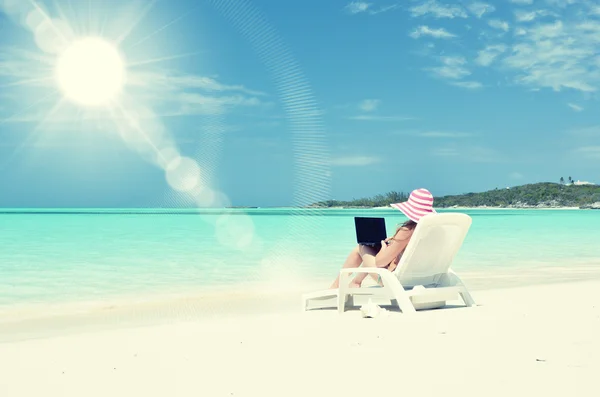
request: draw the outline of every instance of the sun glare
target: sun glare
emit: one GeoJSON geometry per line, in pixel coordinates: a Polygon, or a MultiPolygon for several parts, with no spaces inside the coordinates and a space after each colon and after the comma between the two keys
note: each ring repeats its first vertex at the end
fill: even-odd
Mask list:
{"type": "Polygon", "coordinates": [[[116,47],[101,38],[90,37],[74,41],[59,57],[56,66],[56,78],[59,86],[66,98],[78,104],[86,106],[96,106],[107,105],[118,96],[122,89],[125,81],[125,68],[123,60],[116,47]]]}

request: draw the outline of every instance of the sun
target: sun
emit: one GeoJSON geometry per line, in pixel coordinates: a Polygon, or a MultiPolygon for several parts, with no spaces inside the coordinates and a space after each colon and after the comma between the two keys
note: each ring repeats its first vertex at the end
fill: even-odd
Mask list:
{"type": "Polygon", "coordinates": [[[56,78],[59,86],[66,98],[80,105],[93,107],[107,105],[117,98],[124,86],[126,72],[124,62],[117,48],[102,38],[96,37],[87,37],[75,41],[66,48],[59,56],[56,65],[56,78]]]}

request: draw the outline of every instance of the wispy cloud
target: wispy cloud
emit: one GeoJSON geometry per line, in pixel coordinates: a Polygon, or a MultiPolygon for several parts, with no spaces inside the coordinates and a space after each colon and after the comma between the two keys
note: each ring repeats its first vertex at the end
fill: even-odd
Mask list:
{"type": "Polygon", "coordinates": [[[529,22],[534,20],[537,16],[537,11],[532,11],[516,10],[515,13],[515,19],[519,22],[529,22]]]}
{"type": "Polygon", "coordinates": [[[450,84],[458,87],[469,89],[479,89],[483,87],[483,84],[479,82],[475,81],[453,81],[455,82],[450,82],[450,84]]]}
{"type": "Polygon", "coordinates": [[[568,103],[567,106],[571,108],[573,110],[577,112],[580,112],[584,110],[584,108],[578,105],[572,103],[568,103]]]}
{"type": "Polygon", "coordinates": [[[498,44],[496,45],[490,45],[479,51],[476,59],[475,60],[476,63],[482,66],[488,66],[493,63],[496,58],[507,50],[507,46],[503,44],[498,44]]]}
{"type": "Polygon", "coordinates": [[[473,136],[473,134],[461,132],[434,131],[428,131],[424,132],[421,132],[417,134],[422,137],[433,138],[446,138],[450,139],[465,138],[473,136]]]}
{"type": "Polygon", "coordinates": [[[363,121],[405,121],[412,120],[415,118],[404,116],[393,116],[373,115],[359,115],[355,116],[352,116],[348,118],[352,120],[363,121]]]}
{"type": "Polygon", "coordinates": [[[556,91],[566,88],[587,92],[596,91],[600,82],[600,59],[597,55],[600,51],[600,21],[589,19],[584,21],[556,22],[535,25],[529,28],[526,35],[520,36],[513,46],[510,55],[503,60],[503,66],[513,70],[517,73],[516,82],[534,88],[550,88],[556,91]]]}
{"type": "Polygon", "coordinates": [[[553,16],[558,16],[557,14],[550,12],[546,10],[515,10],[515,18],[517,22],[525,23],[533,21],[538,18],[552,15],[553,16]]]}
{"type": "Polygon", "coordinates": [[[514,30],[514,35],[517,36],[522,36],[527,34],[527,30],[523,28],[519,27],[514,30]]]}
{"type": "Polygon", "coordinates": [[[451,148],[446,147],[442,148],[433,148],[430,152],[432,156],[441,157],[450,157],[459,156],[459,152],[457,148],[451,148]]]}
{"type": "Polygon", "coordinates": [[[362,101],[361,101],[358,106],[360,110],[364,111],[365,112],[371,112],[377,109],[381,103],[381,100],[377,99],[366,99],[362,101]]]}
{"type": "Polygon", "coordinates": [[[414,6],[410,8],[411,14],[414,17],[428,16],[429,15],[435,18],[447,18],[451,19],[458,18],[468,18],[467,12],[461,6],[455,5],[448,5],[440,3],[434,0],[430,0],[420,5],[414,6]]]}
{"type": "Polygon", "coordinates": [[[263,92],[250,89],[242,85],[229,85],[221,83],[214,79],[209,77],[196,75],[184,74],[179,72],[169,71],[165,71],[159,72],[142,72],[132,73],[128,81],[128,85],[135,87],[141,87],[145,89],[165,91],[183,91],[195,89],[199,89],[211,92],[238,92],[254,96],[262,96],[267,95],[263,92]]]}
{"type": "Polygon", "coordinates": [[[378,9],[371,10],[370,13],[371,15],[375,15],[389,11],[393,10],[397,8],[398,8],[398,4],[392,4],[394,5],[383,6],[378,9]]]}
{"type": "Polygon", "coordinates": [[[520,5],[529,5],[533,4],[533,0],[508,0],[512,3],[520,5]]]}
{"type": "Polygon", "coordinates": [[[494,6],[486,3],[480,2],[474,2],[467,7],[470,12],[478,18],[481,18],[484,14],[493,12],[497,9],[494,6]]]}
{"type": "Polygon", "coordinates": [[[524,175],[522,173],[518,172],[513,172],[509,174],[509,176],[511,179],[515,179],[519,180],[524,178],[524,175]]]}
{"type": "Polygon", "coordinates": [[[372,3],[360,2],[356,1],[350,3],[345,6],[346,11],[350,13],[351,14],[356,14],[360,13],[367,12],[372,5],[372,3]]]}
{"type": "Polygon", "coordinates": [[[503,31],[508,32],[509,28],[509,26],[508,22],[496,19],[493,19],[488,21],[489,26],[493,28],[498,29],[503,31]]]}
{"type": "MultiPolygon", "coordinates": [[[[240,85],[225,84],[213,78],[164,70],[163,72],[131,70],[129,74],[127,84],[127,93],[143,99],[147,104],[154,104],[155,113],[152,117],[191,115],[221,114],[237,107],[247,107],[266,106],[270,103],[263,100],[267,95],[263,92],[240,85]]],[[[28,59],[26,53],[5,49],[0,52],[0,78],[45,90],[49,93],[53,93],[55,84],[50,66],[45,66],[47,70],[41,69],[45,64],[28,59]],[[45,76],[49,78],[32,79],[31,76],[45,76]]],[[[55,112],[48,118],[48,108],[54,105],[57,99],[55,95],[37,106],[23,110],[2,122],[39,122],[43,120],[48,123],[63,123],[78,120],[82,117],[74,111],[68,116],[55,112]]],[[[3,87],[1,94],[5,101],[9,99],[13,106],[21,109],[27,107],[20,103],[18,98],[10,97],[12,92],[3,87]]]]}
{"type": "Polygon", "coordinates": [[[578,0],[546,0],[547,3],[554,6],[561,8],[563,8],[579,3],[586,3],[586,1],[578,0]]]}
{"type": "Polygon", "coordinates": [[[574,149],[574,153],[580,156],[583,156],[587,158],[598,159],[600,159],[600,146],[584,146],[586,147],[581,147],[574,149]]]}
{"type": "Polygon", "coordinates": [[[375,15],[396,9],[398,6],[398,4],[394,4],[380,7],[376,9],[374,8],[372,3],[370,3],[359,1],[355,1],[346,5],[344,8],[347,12],[353,15],[363,13],[367,13],[371,15],[375,15]]]}
{"type": "Polygon", "coordinates": [[[464,77],[468,76],[472,73],[465,67],[466,63],[466,59],[461,56],[442,56],[440,59],[442,63],[442,66],[436,67],[430,69],[434,74],[442,78],[449,79],[460,79],[464,77]]]}
{"type": "Polygon", "coordinates": [[[580,128],[571,129],[567,131],[569,134],[584,137],[600,137],[600,125],[591,125],[593,126],[589,126],[580,128]]]}
{"type": "Polygon", "coordinates": [[[453,144],[447,146],[432,148],[430,152],[431,155],[437,157],[443,157],[455,159],[461,161],[472,163],[492,163],[506,161],[495,150],[481,146],[459,145],[453,144]]]}
{"type": "Polygon", "coordinates": [[[330,164],[336,166],[365,166],[370,165],[381,162],[381,158],[370,156],[356,155],[358,156],[349,156],[335,157],[331,159],[330,164]]]}
{"type": "Polygon", "coordinates": [[[428,70],[433,73],[436,77],[447,80],[449,84],[466,89],[477,89],[482,88],[483,85],[479,82],[475,81],[466,81],[461,79],[471,75],[471,71],[466,68],[467,60],[461,56],[442,56],[440,59],[442,65],[437,67],[429,68],[428,70]]]}
{"type": "Polygon", "coordinates": [[[456,35],[449,32],[443,28],[439,28],[437,29],[429,27],[425,25],[421,25],[416,28],[410,34],[411,37],[416,39],[422,36],[429,36],[435,38],[439,38],[446,39],[456,37],[456,35]]]}

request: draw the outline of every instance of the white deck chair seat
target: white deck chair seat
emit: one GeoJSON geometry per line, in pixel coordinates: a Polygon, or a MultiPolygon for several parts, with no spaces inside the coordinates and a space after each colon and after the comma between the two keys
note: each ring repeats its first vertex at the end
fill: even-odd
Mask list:
{"type": "Polygon", "coordinates": [[[473,220],[468,215],[460,213],[429,214],[420,220],[406,249],[396,269],[392,272],[383,268],[363,268],[341,269],[340,274],[340,288],[318,291],[302,295],[302,309],[307,311],[309,302],[332,301],[327,307],[337,307],[339,312],[343,313],[347,305],[354,304],[354,296],[365,296],[372,299],[380,298],[395,303],[403,313],[412,313],[418,310],[438,308],[445,306],[447,301],[452,301],[461,297],[467,306],[474,306],[475,302],[466,287],[457,275],[450,269],[453,259],[460,248],[473,220]],[[349,288],[350,278],[353,273],[374,273],[380,275],[383,286],[354,288],[349,288]]]}

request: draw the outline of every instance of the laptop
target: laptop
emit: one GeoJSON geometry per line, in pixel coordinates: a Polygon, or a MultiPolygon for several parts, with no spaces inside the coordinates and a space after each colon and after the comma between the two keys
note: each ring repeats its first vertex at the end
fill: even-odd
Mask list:
{"type": "Polygon", "coordinates": [[[356,234],[358,244],[369,246],[376,248],[381,248],[381,241],[386,239],[387,235],[385,222],[385,218],[358,217],[354,217],[356,234]]]}

